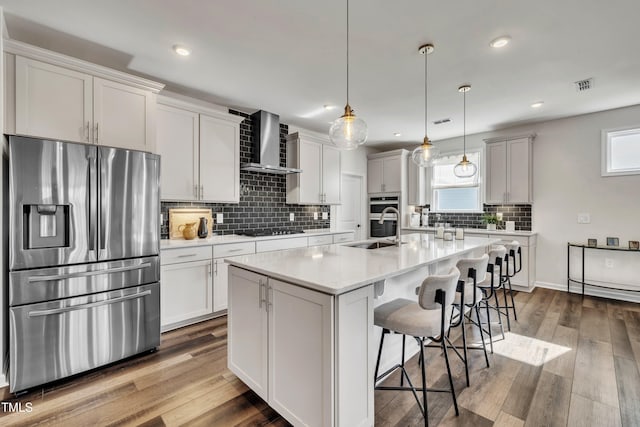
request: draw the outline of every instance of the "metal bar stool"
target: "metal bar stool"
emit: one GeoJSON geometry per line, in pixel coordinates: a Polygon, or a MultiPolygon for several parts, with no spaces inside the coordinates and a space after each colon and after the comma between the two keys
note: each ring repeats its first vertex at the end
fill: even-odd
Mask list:
{"type": "Polygon", "coordinates": [[[418,297],[418,302],[401,298],[390,301],[374,309],[374,324],[383,329],[377,359],[375,371],[375,382],[385,378],[397,369],[401,369],[401,378],[407,379],[408,387],[402,386],[375,386],[376,390],[412,391],[424,418],[424,425],[428,427],[427,392],[451,392],[456,415],[459,415],[446,343],[450,343],[446,334],[450,327],[452,307],[455,296],[455,290],[460,274],[459,270],[453,267],[448,274],[429,276],[422,283],[418,297]],[[420,348],[419,361],[421,365],[421,372],[422,388],[416,388],[412,383],[404,366],[404,353],[402,357],[402,363],[395,365],[385,372],[378,376],[380,361],[385,335],[392,332],[403,335],[403,354],[404,352],[404,339],[406,335],[412,336],[417,341],[420,348]],[[450,389],[443,389],[427,388],[426,381],[426,363],[423,342],[424,337],[439,344],[444,354],[450,387],[450,389]],[[418,395],[418,391],[422,391],[422,403],[418,395]]]}
{"type": "Polygon", "coordinates": [[[462,259],[457,262],[456,267],[461,271],[461,275],[467,278],[464,282],[460,281],[458,286],[456,295],[453,306],[458,309],[457,319],[452,323],[452,327],[461,327],[463,346],[462,345],[463,356],[457,351],[459,348],[454,346],[455,351],[464,363],[467,386],[470,385],[469,377],[468,354],[468,349],[483,349],[487,367],[490,367],[479,310],[479,304],[483,299],[483,292],[477,287],[478,282],[484,282],[489,260],[489,255],[485,254],[478,258],[472,258],[462,259]],[[466,320],[477,326],[479,330],[482,343],[482,347],[471,347],[467,346],[466,333],[466,320]],[[477,322],[472,319],[472,312],[475,311],[477,322]],[[466,308],[469,308],[469,317],[465,316],[466,308]]]}
{"type": "MultiPolygon", "coordinates": [[[[522,250],[519,242],[515,240],[503,243],[507,251],[507,255],[505,257],[506,266],[503,271],[504,276],[503,279],[505,287],[505,293],[508,285],[508,292],[510,297],[511,303],[509,306],[505,295],[505,309],[508,313],[509,308],[513,310],[513,315],[516,322],[517,320],[517,315],[511,282],[511,278],[521,271],[522,267],[522,250]]],[[[510,329],[510,323],[509,326],[509,331],[510,329]]]]}
{"type": "Polygon", "coordinates": [[[501,286],[502,268],[502,263],[507,251],[504,246],[499,245],[492,248],[488,253],[489,261],[487,267],[487,274],[484,280],[476,284],[483,293],[483,297],[482,302],[484,302],[487,318],[487,322],[491,353],[493,353],[493,337],[492,333],[490,309],[496,310],[498,317],[498,322],[503,340],[504,338],[504,329],[502,321],[502,314],[498,298],[498,290],[501,286]],[[495,305],[491,305],[490,300],[495,298],[495,305]]]}

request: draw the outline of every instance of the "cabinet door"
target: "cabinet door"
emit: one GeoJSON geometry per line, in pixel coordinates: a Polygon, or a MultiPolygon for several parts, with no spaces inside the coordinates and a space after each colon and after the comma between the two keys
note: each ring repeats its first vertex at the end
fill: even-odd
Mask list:
{"type": "Polygon", "coordinates": [[[235,374],[250,388],[264,400],[268,400],[268,329],[266,305],[266,295],[267,277],[231,266],[229,266],[229,282],[228,331],[228,367],[235,374]]]}
{"type": "Polygon", "coordinates": [[[402,188],[401,186],[402,180],[402,173],[403,169],[401,164],[402,160],[401,156],[386,158],[383,159],[383,192],[400,192],[402,188]]]}
{"type": "Polygon", "coordinates": [[[170,325],[213,313],[213,299],[212,260],[190,262],[165,265],[161,267],[161,325],[164,331],[170,325]]]}
{"type": "Polygon", "coordinates": [[[528,138],[524,138],[516,140],[507,141],[507,199],[509,203],[531,203],[530,184],[531,168],[530,143],[528,138]]]}
{"type": "Polygon", "coordinates": [[[367,189],[368,193],[378,193],[383,191],[383,159],[372,159],[368,160],[367,169],[367,189]]]}
{"type": "Polygon", "coordinates": [[[157,104],[157,140],[156,144],[157,152],[161,157],[161,200],[198,200],[198,152],[199,114],[165,105],[157,104]]]}
{"type": "Polygon", "coordinates": [[[504,203],[506,199],[506,180],[507,174],[506,157],[506,142],[498,142],[496,143],[487,144],[486,148],[487,158],[486,164],[487,170],[485,176],[487,177],[486,190],[486,199],[485,203],[504,203]]]}
{"type": "Polygon", "coordinates": [[[337,148],[326,145],[322,145],[322,188],[324,196],[324,204],[341,204],[341,156],[340,152],[337,148]]]}
{"type": "Polygon", "coordinates": [[[239,203],[240,176],[239,163],[239,124],[200,114],[200,149],[199,168],[200,184],[202,188],[202,200],[214,202],[226,202],[239,203]]]}
{"type": "Polygon", "coordinates": [[[333,382],[333,298],[329,295],[313,291],[269,278],[269,358],[269,405],[288,420],[297,425],[329,426],[334,424],[332,416],[333,400],[332,392],[333,382]]]}
{"type": "Polygon", "coordinates": [[[225,263],[223,259],[214,259],[214,271],[213,294],[213,311],[216,312],[227,309],[228,305],[228,271],[229,265],[225,263]]]}
{"type": "Polygon", "coordinates": [[[299,168],[303,170],[299,175],[299,179],[300,203],[315,203],[317,204],[322,202],[322,183],[321,172],[322,154],[323,148],[322,144],[317,143],[300,139],[299,142],[299,168]]]}
{"type": "Polygon", "coordinates": [[[94,82],[94,142],[103,145],[137,150],[151,152],[155,152],[155,95],[149,91],[95,77],[94,82]]]}
{"type": "Polygon", "coordinates": [[[17,134],[34,136],[78,142],[91,142],[92,102],[92,76],[33,60],[16,56],[16,85],[15,89],[16,125],[15,130],[17,134]]]}

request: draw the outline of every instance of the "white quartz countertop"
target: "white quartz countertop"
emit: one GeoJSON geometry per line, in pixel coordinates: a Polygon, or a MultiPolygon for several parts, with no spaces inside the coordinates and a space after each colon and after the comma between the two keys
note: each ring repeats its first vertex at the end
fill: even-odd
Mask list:
{"type": "Polygon", "coordinates": [[[325,293],[336,295],[424,266],[461,254],[496,243],[500,239],[484,237],[467,237],[463,240],[444,241],[425,234],[414,233],[401,236],[404,243],[400,247],[392,246],[369,250],[349,246],[357,243],[320,246],[260,253],[233,257],[224,260],[229,264],[325,293]]]}
{"type": "Polygon", "coordinates": [[[160,244],[160,249],[171,249],[187,247],[204,246],[209,246],[219,244],[246,242],[262,240],[270,240],[288,238],[305,237],[332,234],[336,234],[353,232],[353,230],[318,229],[310,229],[298,234],[277,235],[254,237],[233,234],[221,235],[212,235],[203,239],[198,238],[190,240],[178,239],[161,239],[160,244]]]}
{"type": "MultiPolygon", "coordinates": [[[[480,234],[484,235],[489,234],[494,235],[517,236],[532,236],[537,235],[537,232],[531,231],[516,231],[494,230],[492,231],[484,229],[472,228],[464,228],[464,232],[468,234],[480,234]]],[[[402,227],[402,230],[422,232],[429,231],[435,231],[435,227],[412,227],[402,227]]],[[[453,227],[450,228],[453,229],[453,227]]]]}

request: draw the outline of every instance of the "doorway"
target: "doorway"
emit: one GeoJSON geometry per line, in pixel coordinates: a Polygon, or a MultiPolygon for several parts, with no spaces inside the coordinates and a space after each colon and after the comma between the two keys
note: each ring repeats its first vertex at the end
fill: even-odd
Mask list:
{"type": "Polygon", "coordinates": [[[362,208],[366,203],[364,191],[364,176],[345,173],[341,175],[341,184],[342,190],[341,203],[338,207],[338,222],[337,220],[338,229],[345,230],[355,230],[355,241],[365,239],[367,234],[365,229],[366,221],[365,213],[362,208]]]}

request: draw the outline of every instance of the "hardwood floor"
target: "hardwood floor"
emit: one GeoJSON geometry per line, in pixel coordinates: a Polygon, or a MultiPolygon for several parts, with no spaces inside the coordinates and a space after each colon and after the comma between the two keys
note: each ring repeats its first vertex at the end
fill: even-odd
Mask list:
{"type": "MultiPolygon", "coordinates": [[[[429,419],[431,425],[492,426],[640,426],[640,305],[636,304],[575,295],[544,289],[536,289],[532,294],[517,294],[518,322],[512,322],[512,331],[503,339],[494,327],[494,354],[490,355],[491,368],[487,368],[481,351],[471,351],[471,387],[465,387],[464,368],[456,358],[451,358],[461,416],[455,417],[450,394],[429,394],[429,419]]],[[[166,426],[285,426],[290,425],[252,392],[226,368],[226,317],[163,334],[160,350],[12,398],[6,388],[0,391],[3,402],[20,403],[24,411],[30,401],[32,412],[9,412],[5,404],[0,412],[0,425],[87,426],[123,425],[166,426]]],[[[412,393],[375,391],[376,426],[416,426],[424,424],[412,393]]],[[[429,385],[448,386],[443,359],[435,349],[428,349],[427,373],[429,385]]],[[[415,358],[407,364],[413,378],[420,378],[415,358]]],[[[387,382],[396,382],[399,377],[394,374],[387,382]]],[[[471,327],[468,335],[476,339],[471,327]]]]}

